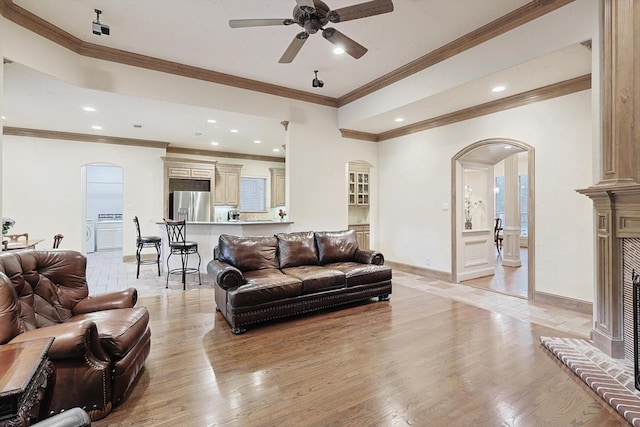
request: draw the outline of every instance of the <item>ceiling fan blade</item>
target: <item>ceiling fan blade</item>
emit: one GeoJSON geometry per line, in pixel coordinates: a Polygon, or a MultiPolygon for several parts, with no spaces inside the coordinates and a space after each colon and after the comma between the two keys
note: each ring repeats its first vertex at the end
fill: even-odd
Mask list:
{"type": "Polygon", "coordinates": [[[323,37],[335,45],[344,49],[344,51],[354,58],[357,59],[363,56],[368,50],[368,49],[353,40],[337,30],[333,28],[325,28],[322,33],[323,37]]]}
{"type": "Polygon", "coordinates": [[[296,23],[292,19],[286,18],[288,19],[245,19],[229,20],[229,27],[234,28],[267,26],[290,25],[296,23]]]}
{"type": "Polygon", "coordinates": [[[299,8],[308,13],[311,14],[315,13],[315,7],[314,0],[296,0],[296,2],[299,8]]]}
{"type": "Polygon", "coordinates": [[[309,36],[308,32],[302,32],[297,34],[288,47],[280,59],[278,63],[291,63],[298,53],[306,41],[309,36]]]}
{"type": "Polygon", "coordinates": [[[394,8],[392,0],[375,0],[358,4],[330,11],[328,15],[329,21],[334,23],[347,21],[392,12],[394,8]]]}

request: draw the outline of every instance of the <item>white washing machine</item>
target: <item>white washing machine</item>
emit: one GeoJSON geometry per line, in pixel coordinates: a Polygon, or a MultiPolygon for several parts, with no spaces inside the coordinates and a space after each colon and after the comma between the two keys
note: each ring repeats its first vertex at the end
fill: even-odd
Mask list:
{"type": "Polygon", "coordinates": [[[95,252],[96,248],[96,237],[95,239],[96,231],[95,220],[87,220],[86,227],[86,252],[91,253],[95,252]]]}

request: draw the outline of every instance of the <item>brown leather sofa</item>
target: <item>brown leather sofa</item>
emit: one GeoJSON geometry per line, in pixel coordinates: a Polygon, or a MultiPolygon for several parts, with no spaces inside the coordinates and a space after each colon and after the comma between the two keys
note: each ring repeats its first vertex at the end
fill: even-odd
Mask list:
{"type": "Polygon", "coordinates": [[[228,322],[234,335],[245,332],[250,325],[268,320],[314,311],[375,297],[387,301],[392,291],[392,269],[383,265],[385,259],[381,253],[358,248],[355,230],[334,232],[311,232],[283,233],[265,237],[246,237],[221,235],[212,261],[207,266],[208,274],[214,279],[217,308],[228,322]]]}
{"type": "Polygon", "coordinates": [[[86,280],[86,259],[81,253],[65,250],[50,250],[46,251],[26,250],[0,253],[0,344],[13,343],[43,337],[55,337],[48,354],[56,369],[56,380],[50,409],[53,414],[75,407],[83,408],[93,421],[102,418],[127,397],[133,382],[143,367],[150,350],[149,314],[145,307],[135,307],[138,292],[134,288],[90,297],[86,280]]]}

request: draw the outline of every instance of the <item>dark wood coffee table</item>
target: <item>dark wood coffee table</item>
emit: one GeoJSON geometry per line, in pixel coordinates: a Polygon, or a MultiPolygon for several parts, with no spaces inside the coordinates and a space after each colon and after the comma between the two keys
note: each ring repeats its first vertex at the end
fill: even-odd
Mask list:
{"type": "Polygon", "coordinates": [[[12,344],[0,345],[0,427],[9,426],[25,426],[33,422],[46,418],[50,403],[55,382],[55,369],[52,363],[48,360],[47,353],[55,338],[43,338],[12,344]]]}

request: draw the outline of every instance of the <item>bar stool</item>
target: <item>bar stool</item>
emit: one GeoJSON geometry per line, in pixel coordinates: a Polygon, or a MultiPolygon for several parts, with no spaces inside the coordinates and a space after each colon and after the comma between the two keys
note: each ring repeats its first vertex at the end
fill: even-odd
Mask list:
{"type": "Polygon", "coordinates": [[[168,270],[167,277],[166,288],[168,288],[169,275],[174,274],[181,274],[182,278],[183,290],[186,290],[186,274],[198,274],[199,284],[201,286],[200,266],[201,262],[201,258],[198,252],[198,246],[197,242],[190,241],[186,241],[186,220],[174,221],[168,221],[164,219],[169,240],[169,254],[167,258],[167,266],[168,270]],[[169,268],[169,259],[173,254],[180,255],[181,259],[181,267],[173,269],[169,268]],[[198,257],[198,268],[188,267],[188,258],[190,254],[196,254],[198,257]]]}
{"type": "Polygon", "coordinates": [[[61,242],[64,237],[64,235],[59,233],[53,236],[53,249],[58,249],[61,242]]]}
{"type": "Polygon", "coordinates": [[[141,236],[139,221],[136,215],[133,220],[135,224],[137,233],[137,238],[136,242],[137,248],[136,252],[137,268],[137,274],[136,278],[139,278],[140,265],[145,264],[157,264],[158,268],[158,276],[161,276],[160,269],[161,245],[161,237],[157,236],[141,236]],[[157,253],[157,260],[150,259],[144,260],[141,259],[141,253],[144,248],[149,248],[154,247],[157,253]]]}

